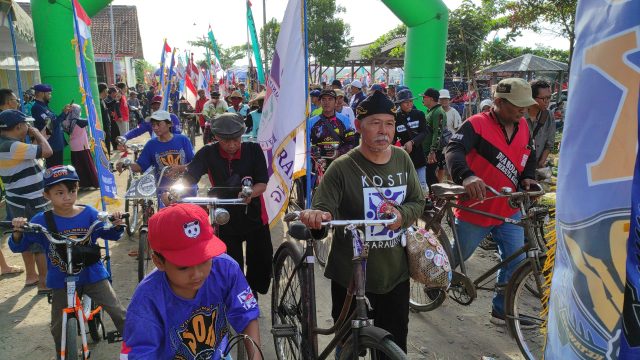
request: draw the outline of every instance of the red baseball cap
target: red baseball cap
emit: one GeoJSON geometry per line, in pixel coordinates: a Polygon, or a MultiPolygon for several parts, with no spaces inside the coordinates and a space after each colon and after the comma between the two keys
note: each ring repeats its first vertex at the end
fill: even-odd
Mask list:
{"type": "Polygon", "coordinates": [[[153,97],[151,102],[152,104],[155,103],[161,103],[163,98],[162,96],[158,95],[157,95],[153,97]]]}
{"type": "Polygon", "coordinates": [[[189,204],[174,204],[160,210],[149,219],[149,229],[148,235],[150,246],[154,251],[159,253],[170,262],[178,266],[195,266],[225,252],[227,247],[219,238],[215,236],[206,211],[197,205],[189,204]]]}

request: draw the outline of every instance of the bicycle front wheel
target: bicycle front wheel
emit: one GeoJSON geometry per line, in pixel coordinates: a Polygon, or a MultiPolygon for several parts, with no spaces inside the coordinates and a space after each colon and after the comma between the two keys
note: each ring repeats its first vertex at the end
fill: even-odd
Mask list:
{"type": "MultiPolygon", "coordinates": [[[[407,356],[399,346],[388,337],[381,340],[375,339],[367,335],[361,334],[358,339],[358,358],[361,359],[383,360],[381,359],[396,360],[403,360],[407,359],[407,356]]],[[[351,337],[343,347],[339,359],[342,360],[348,360],[353,358],[353,350],[352,339],[351,337]]]]}
{"type": "MultiPolygon", "coordinates": [[[[101,341],[105,332],[104,328],[103,319],[104,311],[102,308],[99,312],[94,315],[92,319],[87,321],[90,336],[94,343],[97,343],[101,341]]],[[[92,301],[91,310],[94,311],[97,307],[94,301],[92,301]]]]}
{"type": "Polygon", "coordinates": [[[288,335],[273,333],[276,354],[278,359],[303,359],[301,349],[303,328],[306,324],[302,306],[303,302],[302,295],[302,281],[296,269],[296,265],[300,263],[302,255],[296,243],[286,240],[280,247],[274,264],[271,306],[272,324],[274,329],[286,327],[288,335]]]}
{"type": "Polygon", "coordinates": [[[332,241],[332,235],[330,235],[320,240],[314,240],[313,245],[314,252],[317,260],[320,265],[324,267],[326,264],[330,250],[332,241]]]}
{"type": "Polygon", "coordinates": [[[78,333],[78,320],[74,317],[70,317],[67,319],[66,330],[65,359],[78,359],[78,354],[79,354],[77,341],[78,333]]]}
{"type": "Polygon", "coordinates": [[[509,331],[516,341],[524,357],[531,360],[536,359],[541,359],[543,356],[545,337],[541,332],[541,327],[545,319],[541,315],[543,307],[542,302],[544,278],[542,274],[535,272],[530,262],[524,262],[516,271],[512,276],[505,290],[506,302],[506,321],[509,331]]]}
{"type": "Polygon", "coordinates": [[[148,234],[146,230],[140,232],[139,240],[138,257],[138,277],[139,283],[153,268],[153,264],[151,260],[151,251],[148,244],[148,234]]]}

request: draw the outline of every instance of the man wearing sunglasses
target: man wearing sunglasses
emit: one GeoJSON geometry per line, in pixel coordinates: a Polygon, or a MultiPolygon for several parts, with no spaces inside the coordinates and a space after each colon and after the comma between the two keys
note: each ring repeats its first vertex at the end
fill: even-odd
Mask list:
{"type": "MultiPolygon", "coordinates": [[[[523,117],[528,108],[537,104],[531,95],[531,87],[525,80],[518,78],[508,78],[501,80],[496,89],[494,102],[491,110],[474,115],[467,119],[453,136],[445,149],[446,162],[449,172],[456,183],[464,186],[469,199],[458,203],[464,206],[473,206],[474,209],[498,215],[507,218],[518,219],[522,216],[519,210],[510,207],[506,198],[487,198],[487,185],[499,190],[505,187],[515,191],[521,188],[527,190],[535,184],[536,158],[527,122],[523,117]]],[[[491,233],[498,246],[498,250],[502,260],[506,259],[524,245],[524,230],[519,226],[459,209],[454,209],[455,221],[458,238],[464,260],[470,257],[485,236],[491,233]]],[[[504,299],[504,288],[513,272],[525,257],[521,255],[499,271],[493,301],[491,322],[498,325],[505,323],[504,299]]]]}
{"type": "Polygon", "coordinates": [[[533,98],[537,103],[529,107],[525,115],[532,137],[536,151],[536,168],[542,168],[546,166],[547,157],[553,149],[555,144],[555,137],[556,127],[554,118],[548,108],[550,103],[551,95],[551,85],[545,80],[535,80],[530,82],[533,98]]]}

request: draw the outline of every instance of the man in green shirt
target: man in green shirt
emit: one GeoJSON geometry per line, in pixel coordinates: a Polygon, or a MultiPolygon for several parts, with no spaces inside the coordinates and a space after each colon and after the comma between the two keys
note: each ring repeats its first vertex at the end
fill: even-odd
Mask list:
{"type": "MultiPolygon", "coordinates": [[[[401,244],[402,230],[410,226],[422,212],[425,202],[416,171],[409,156],[404,150],[391,145],[395,134],[395,106],[382,92],[376,91],[358,105],[355,125],[361,136],[360,145],[332,162],[324,176],[313,199],[312,210],[304,210],[300,216],[301,222],[313,229],[320,229],[322,221],[334,219],[378,219],[383,213],[394,213],[398,220],[386,229],[382,227],[369,227],[365,229],[365,236],[370,249],[367,265],[366,294],[373,308],[369,315],[376,325],[390,332],[399,346],[406,352],[408,324],[409,278],[406,254],[401,244]]],[[[332,299],[332,316],[335,321],[338,317],[352,277],[352,263],[353,251],[351,241],[345,238],[342,228],[333,233],[333,241],[324,275],[331,279],[332,299]]]]}
{"type": "Polygon", "coordinates": [[[433,88],[428,88],[423,94],[423,103],[428,109],[426,115],[427,127],[431,129],[431,135],[426,137],[423,142],[423,150],[427,158],[426,177],[429,188],[438,181],[436,174],[438,166],[444,167],[444,158],[440,144],[440,139],[443,126],[446,126],[446,113],[439,103],[440,92],[433,88]]]}

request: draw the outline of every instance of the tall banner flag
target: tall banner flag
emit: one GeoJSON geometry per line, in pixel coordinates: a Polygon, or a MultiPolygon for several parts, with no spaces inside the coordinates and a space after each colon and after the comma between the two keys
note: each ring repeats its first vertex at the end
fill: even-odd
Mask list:
{"type": "Polygon", "coordinates": [[[640,169],[634,167],[637,159],[640,83],[640,1],[615,1],[579,0],[577,8],[575,27],[576,39],[569,84],[569,99],[559,164],[557,203],[557,246],[550,295],[545,354],[545,359],[640,359],[640,278],[638,259],[640,252],[639,204],[640,169]]]}
{"type": "Polygon", "coordinates": [[[170,65],[167,71],[167,74],[165,75],[167,78],[164,90],[165,97],[164,95],[162,105],[161,109],[164,110],[168,110],[169,99],[171,91],[171,80],[175,63],[175,56],[176,50],[175,46],[172,52],[172,53],[170,65]]]}
{"type": "Polygon", "coordinates": [[[256,65],[258,80],[261,85],[265,83],[264,69],[260,50],[259,43],[254,20],[252,13],[251,6],[251,1],[247,0],[247,25],[249,29],[254,56],[256,65]]]}
{"type": "Polygon", "coordinates": [[[166,73],[165,68],[166,58],[171,51],[171,49],[168,44],[166,38],[165,38],[162,52],[161,56],[160,75],[160,95],[164,97],[165,80],[166,82],[165,75],[166,73]]]}
{"type": "Polygon", "coordinates": [[[308,113],[307,102],[307,78],[305,22],[305,0],[289,0],[281,26],[275,49],[269,77],[266,84],[267,89],[258,137],[258,141],[264,151],[270,176],[264,196],[269,222],[273,227],[287,205],[293,178],[304,174],[306,145],[305,128],[308,113]]]}
{"type": "Polygon", "coordinates": [[[83,95],[82,100],[88,119],[91,135],[91,150],[93,154],[99,180],[103,209],[106,208],[105,202],[111,202],[115,200],[117,193],[116,185],[114,176],[109,169],[109,162],[105,154],[107,150],[105,142],[105,135],[102,129],[102,125],[98,118],[98,114],[93,100],[90,80],[88,76],[85,52],[88,42],[91,38],[90,26],[91,20],[78,2],[78,0],[73,0],[72,5],[73,12],[75,52],[80,91],[83,95]]]}
{"type": "Polygon", "coordinates": [[[209,25],[209,29],[208,34],[209,39],[212,45],[212,48],[215,56],[218,60],[219,63],[221,59],[220,56],[220,52],[216,41],[214,37],[214,35],[212,31],[211,25],[209,25]]]}

